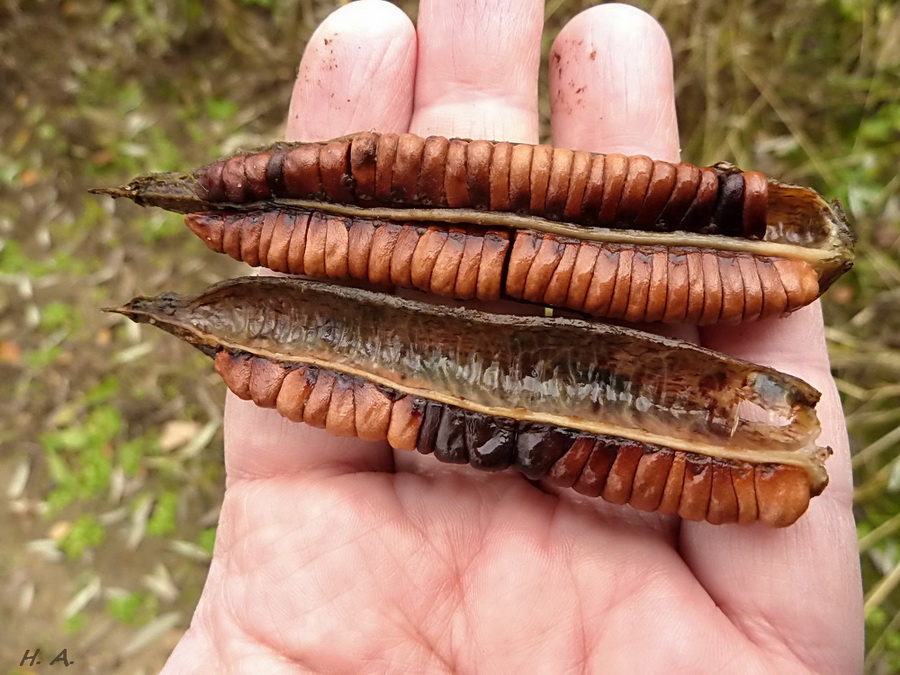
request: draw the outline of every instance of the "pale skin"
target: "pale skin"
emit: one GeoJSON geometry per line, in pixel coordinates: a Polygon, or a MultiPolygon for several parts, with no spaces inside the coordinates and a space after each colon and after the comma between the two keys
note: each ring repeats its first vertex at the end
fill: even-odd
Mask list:
{"type": "MultiPolygon", "coordinates": [[[[817,410],[824,426],[820,442],[831,446],[830,485],[793,527],[778,531],[759,526],[716,526],[642,513],[529,482],[513,472],[488,475],[375,443],[331,436],[229,396],[225,415],[227,486],[209,578],[190,627],[166,665],[165,672],[354,672],[859,673],[863,648],[862,596],[852,512],[849,451],[841,407],[829,369],[819,303],[783,319],[739,327],[682,331],[707,346],[802,377],[824,393],[817,410]]],[[[380,0],[364,0],[335,11],[312,37],[300,66],[287,125],[288,140],[322,140],[365,129],[530,142],[538,142],[537,82],[544,3],[539,0],[422,0],[417,30],[399,9],[380,0]]],[[[553,143],[571,148],[679,159],[670,47],[655,20],[631,7],[605,4],[573,18],[554,41],[550,76],[553,143]]]]}

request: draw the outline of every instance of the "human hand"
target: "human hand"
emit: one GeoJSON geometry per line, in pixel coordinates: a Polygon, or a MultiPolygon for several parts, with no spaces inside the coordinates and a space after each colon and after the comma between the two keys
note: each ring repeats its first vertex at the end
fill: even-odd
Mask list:
{"type": "MultiPolygon", "coordinates": [[[[690,333],[705,345],[800,376],[824,392],[818,411],[825,427],[820,441],[836,450],[828,465],[832,483],[794,527],[776,531],[760,526],[715,526],[638,512],[549,487],[540,489],[512,472],[490,475],[357,439],[336,438],[229,396],[226,411],[227,488],[209,577],[191,627],[167,663],[166,672],[429,671],[508,672],[853,672],[859,670],[862,652],[862,603],[851,499],[850,462],[843,417],[828,366],[819,303],[782,320],[690,333]]],[[[319,140],[367,129],[529,142],[538,141],[537,81],[544,4],[539,0],[422,1],[417,32],[396,6],[365,0],[337,10],[315,33],[301,63],[288,122],[289,140],[319,140]]],[[[552,133],[554,145],[679,160],[669,45],[660,27],[640,10],[605,4],[579,15],[558,35],[551,58],[552,133]]]]}

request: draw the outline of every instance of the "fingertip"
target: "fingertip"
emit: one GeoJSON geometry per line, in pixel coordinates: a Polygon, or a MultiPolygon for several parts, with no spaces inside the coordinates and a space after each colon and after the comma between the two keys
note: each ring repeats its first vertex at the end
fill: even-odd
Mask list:
{"type": "Polygon", "coordinates": [[[324,140],[357,131],[375,129],[386,132],[406,132],[412,112],[416,62],[416,32],[411,20],[400,8],[383,0],[359,0],[334,11],[323,21],[309,40],[299,67],[292,95],[286,132],[287,140],[324,140]]]}
{"type": "Polygon", "coordinates": [[[620,4],[603,4],[584,11],[571,20],[558,35],[551,50],[550,69],[551,118],[554,144],[607,153],[646,154],[658,159],[677,161],[679,157],[679,144],[675,106],[672,55],[668,38],[660,24],[649,14],[632,6],[620,4]]]}

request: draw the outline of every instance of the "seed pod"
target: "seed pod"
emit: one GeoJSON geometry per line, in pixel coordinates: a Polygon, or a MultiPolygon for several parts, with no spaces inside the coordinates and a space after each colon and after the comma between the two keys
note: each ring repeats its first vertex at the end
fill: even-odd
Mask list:
{"type": "MultiPolygon", "coordinates": [[[[784,184],[724,163],[704,168],[616,154],[598,155],[551,147],[366,132],[322,143],[283,143],[222,159],[188,174],[158,174],[140,177],[120,189],[98,191],[189,214],[186,223],[213,248],[255,264],[267,264],[268,231],[280,230],[280,247],[298,245],[318,264],[311,267],[294,255],[287,270],[327,278],[362,278],[418,288],[453,297],[471,297],[471,274],[500,278],[499,291],[511,297],[629,320],[717,323],[781,316],[812,301],[852,265],[852,236],[838,202],[829,204],[811,189],[784,184]],[[427,229],[457,234],[443,240],[468,251],[465,265],[438,266],[442,283],[413,281],[413,259],[427,229]],[[504,259],[476,262],[479,236],[486,231],[501,233],[512,245],[508,270],[499,269],[504,259]],[[360,255],[343,245],[344,231],[360,230],[355,241],[368,245],[367,234],[381,233],[368,261],[376,263],[376,279],[360,255]],[[325,229],[339,239],[330,248],[328,235],[311,238],[325,229]],[[682,266],[701,271],[685,280],[682,266]],[[372,259],[389,253],[390,261],[372,259]],[[394,223],[381,232],[380,223],[394,223]]],[[[276,246],[275,263],[283,263],[283,251],[276,246]]]]}
{"type": "Polygon", "coordinates": [[[387,440],[396,449],[414,449],[451,463],[468,463],[482,469],[516,468],[532,479],[543,478],[607,500],[717,523],[761,521],[777,527],[793,523],[828,482],[823,462],[830,450],[814,445],[820,429],[813,408],[820,394],[801,380],[686,343],[637,331],[574,320],[495,315],[467,309],[436,306],[361,290],[287,278],[246,278],[221,283],[192,298],[172,294],[136,299],[117,311],[137,321],[153,323],[210,354],[232,392],[284,415],[340,434],[387,440]],[[748,406],[768,417],[763,422],[743,416],[748,406]]]}

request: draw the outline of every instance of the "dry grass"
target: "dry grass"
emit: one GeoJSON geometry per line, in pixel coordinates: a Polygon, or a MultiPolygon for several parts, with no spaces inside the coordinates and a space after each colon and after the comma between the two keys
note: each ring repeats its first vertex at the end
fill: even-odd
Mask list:
{"type": "MultiPolygon", "coordinates": [[[[306,37],[337,2],[258,0],[135,0],[46,3],[0,0],[0,188],[0,445],[5,504],[0,511],[0,614],[19,636],[0,645],[0,663],[15,664],[26,649],[71,650],[89,672],[154,672],[187,624],[205,576],[222,487],[220,418],[223,387],[201,358],[172,341],[99,314],[98,306],[168,287],[194,288],[240,272],[241,266],[211,254],[183,230],[177,218],[99,203],[85,194],[87,186],[116,183],[136,173],[195,165],[229,148],[253,145],[280,135],[297,61],[306,37]]],[[[831,351],[855,450],[856,504],[867,601],[868,673],[900,671],[900,311],[900,176],[900,11],[891,0],[800,0],[789,6],[771,1],[681,2],[637,2],[658,17],[673,38],[684,156],[699,163],[727,159],[814,187],[847,203],[860,238],[857,267],[833,288],[826,303],[831,351]]],[[[548,36],[591,2],[547,0],[548,36]]]]}

